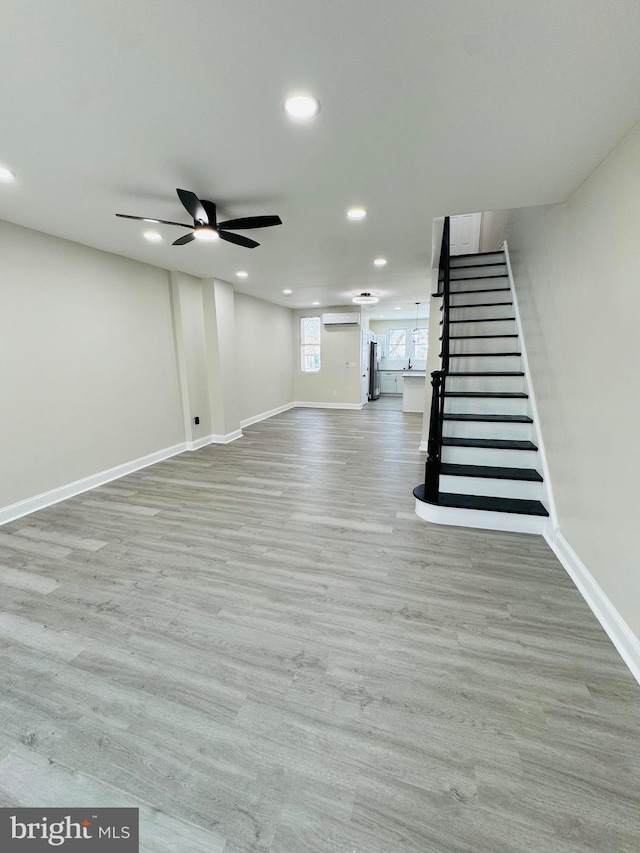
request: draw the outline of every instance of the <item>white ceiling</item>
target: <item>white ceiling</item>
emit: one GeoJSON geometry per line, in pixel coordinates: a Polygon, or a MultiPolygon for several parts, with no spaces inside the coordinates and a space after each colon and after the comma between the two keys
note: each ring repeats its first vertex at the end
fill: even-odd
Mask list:
{"type": "Polygon", "coordinates": [[[401,303],[406,309],[427,296],[432,218],[438,215],[554,202],[565,199],[637,120],[640,102],[640,4],[635,0],[397,0],[191,0],[186,4],[169,0],[34,0],[3,5],[0,39],[0,162],[17,172],[16,184],[0,186],[0,218],[162,267],[234,281],[237,289],[291,307],[343,304],[356,291],[379,290],[383,311],[401,303]],[[263,245],[253,251],[222,243],[172,247],[169,243],[184,231],[160,225],[166,242],[155,246],[141,239],[145,224],[115,218],[116,211],[188,222],[174,191],[181,186],[218,203],[222,217],[278,213],[284,226],[251,232],[263,245]],[[301,89],[314,93],[322,103],[319,117],[309,125],[291,124],[281,108],[286,94],[301,89]],[[346,209],[358,203],[370,212],[363,223],[346,222],[346,209]],[[388,258],[387,268],[374,270],[371,261],[380,254],[388,258]],[[249,280],[238,282],[236,270],[249,270],[249,280]]]}

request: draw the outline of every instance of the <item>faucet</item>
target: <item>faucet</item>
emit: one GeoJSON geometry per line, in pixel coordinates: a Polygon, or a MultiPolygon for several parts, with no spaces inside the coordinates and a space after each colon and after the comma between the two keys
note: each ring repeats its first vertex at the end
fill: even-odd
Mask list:
{"type": "Polygon", "coordinates": [[[409,357],[408,362],[408,370],[411,370],[412,368],[411,360],[409,357]]]}

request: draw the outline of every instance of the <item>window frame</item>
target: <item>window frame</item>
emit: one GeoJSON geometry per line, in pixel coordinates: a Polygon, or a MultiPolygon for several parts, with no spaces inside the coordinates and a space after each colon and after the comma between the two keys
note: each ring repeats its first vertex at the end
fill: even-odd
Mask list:
{"type": "Polygon", "coordinates": [[[417,327],[413,331],[424,332],[424,342],[420,343],[413,341],[413,332],[412,334],[413,352],[413,356],[415,360],[425,360],[426,362],[428,347],[428,327],[417,327]],[[417,354],[418,347],[424,347],[424,357],[417,354]]]}
{"type": "Polygon", "coordinates": [[[403,361],[407,360],[407,345],[408,331],[406,327],[401,327],[399,328],[389,328],[387,332],[387,361],[403,361]],[[391,334],[394,332],[400,332],[404,334],[403,349],[404,354],[400,356],[391,356],[391,334]]]}
{"type": "Polygon", "coordinates": [[[298,330],[299,345],[298,366],[299,372],[305,374],[317,374],[321,372],[322,364],[322,316],[313,314],[315,315],[305,315],[299,317],[298,330]],[[310,320],[318,320],[318,343],[306,343],[304,339],[304,322],[310,320]],[[305,368],[305,360],[306,350],[312,347],[317,349],[318,365],[317,369],[309,369],[305,368]]]}

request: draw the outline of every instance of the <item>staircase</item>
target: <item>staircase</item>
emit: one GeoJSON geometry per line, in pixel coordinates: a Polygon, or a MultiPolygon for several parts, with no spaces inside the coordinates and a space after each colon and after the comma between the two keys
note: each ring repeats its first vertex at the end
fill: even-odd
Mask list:
{"type": "Polygon", "coordinates": [[[543,533],[548,516],[546,492],[541,471],[540,456],[520,347],[504,251],[448,257],[448,227],[445,221],[444,259],[442,321],[442,370],[432,374],[433,396],[425,483],[414,490],[417,514],[426,520],[437,523],[534,533],[543,533]]]}

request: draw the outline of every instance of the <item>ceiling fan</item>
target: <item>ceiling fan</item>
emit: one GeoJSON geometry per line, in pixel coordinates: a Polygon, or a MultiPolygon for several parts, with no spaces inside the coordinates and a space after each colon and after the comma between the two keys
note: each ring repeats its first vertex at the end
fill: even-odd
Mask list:
{"type": "Polygon", "coordinates": [[[282,224],[280,217],[276,215],[269,215],[245,217],[219,222],[217,220],[215,203],[207,200],[199,199],[195,193],[182,189],[175,189],[181,202],[193,219],[193,225],[153,218],[136,216],[124,214],[116,214],[117,217],[162,224],[166,224],[191,229],[189,233],[175,240],[172,245],[184,245],[196,239],[205,242],[211,242],[220,239],[248,248],[255,248],[261,244],[242,235],[232,233],[227,229],[237,229],[241,230],[273,226],[282,224]]]}

